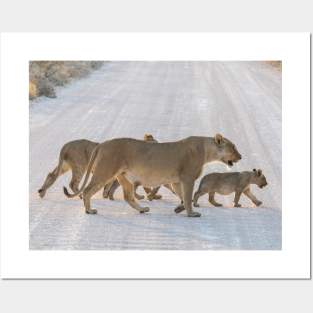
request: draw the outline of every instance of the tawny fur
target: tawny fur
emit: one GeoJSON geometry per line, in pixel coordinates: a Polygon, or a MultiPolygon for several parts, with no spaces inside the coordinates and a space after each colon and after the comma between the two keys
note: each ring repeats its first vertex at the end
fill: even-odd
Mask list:
{"type": "Polygon", "coordinates": [[[198,202],[199,197],[205,194],[209,194],[209,201],[212,205],[217,206],[222,206],[222,204],[216,202],[214,198],[215,193],[223,195],[227,195],[235,192],[234,205],[235,207],[239,207],[242,205],[238,202],[242,193],[246,195],[256,206],[260,206],[263,203],[255,197],[252,193],[250,189],[250,184],[255,184],[259,187],[262,188],[267,185],[267,181],[264,175],[261,170],[254,169],[253,171],[236,172],[220,173],[212,173],[207,175],[203,177],[201,181],[198,189],[194,196],[193,202],[195,207],[199,207],[198,202]]]}
{"type": "Polygon", "coordinates": [[[193,211],[191,206],[194,182],[200,175],[203,167],[206,163],[214,161],[219,161],[231,166],[235,162],[240,160],[241,156],[233,143],[219,134],[214,137],[189,137],[180,141],[164,143],[151,143],[129,138],[122,138],[110,140],[98,145],[94,150],[88,165],[87,172],[82,186],[79,191],[70,195],[65,187],[64,192],[68,197],[72,197],[83,194],[84,202],[86,213],[94,214],[98,212],[90,207],[90,199],[96,192],[108,183],[112,182],[116,177],[123,188],[124,198],[130,205],[141,213],[149,211],[149,208],[139,206],[134,197],[133,182],[138,181],[143,185],[149,187],[156,187],[167,184],[171,184],[175,192],[183,202],[184,208],[186,208],[188,216],[193,217],[197,217],[201,214],[193,211]],[[93,171],[93,175],[89,183],[89,176],[93,171]]]}

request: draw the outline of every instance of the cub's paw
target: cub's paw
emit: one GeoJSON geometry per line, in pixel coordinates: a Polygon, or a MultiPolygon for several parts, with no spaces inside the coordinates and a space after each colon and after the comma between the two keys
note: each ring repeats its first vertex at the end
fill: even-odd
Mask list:
{"type": "Polygon", "coordinates": [[[193,205],[194,207],[198,207],[201,206],[197,203],[194,203],[193,205]]]}
{"type": "Polygon", "coordinates": [[[262,205],[262,201],[258,201],[254,204],[257,206],[258,206],[262,205]]]}
{"type": "Polygon", "coordinates": [[[237,203],[239,204],[234,204],[234,207],[241,207],[241,204],[237,203]]]}
{"type": "Polygon", "coordinates": [[[216,207],[221,207],[223,205],[219,203],[217,203],[213,205],[216,207]]]}

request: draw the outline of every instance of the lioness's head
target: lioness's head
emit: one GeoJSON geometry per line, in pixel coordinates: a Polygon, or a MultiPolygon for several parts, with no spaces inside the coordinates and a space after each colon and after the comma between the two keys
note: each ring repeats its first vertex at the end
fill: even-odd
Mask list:
{"type": "Polygon", "coordinates": [[[224,137],[220,134],[216,134],[214,138],[214,142],[216,146],[217,150],[217,159],[222,162],[228,165],[229,166],[233,166],[234,163],[239,161],[242,158],[235,145],[229,140],[224,137]]]}
{"type": "Polygon", "coordinates": [[[262,172],[262,170],[261,169],[255,170],[257,169],[253,169],[253,177],[254,183],[260,187],[261,188],[265,187],[268,184],[266,178],[262,172]]]}
{"type": "Polygon", "coordinates": [[[144,141],[151,142],[157,142],[153,136],[154,135],[149,134],[145,134],[144,137],[144,141]]]}

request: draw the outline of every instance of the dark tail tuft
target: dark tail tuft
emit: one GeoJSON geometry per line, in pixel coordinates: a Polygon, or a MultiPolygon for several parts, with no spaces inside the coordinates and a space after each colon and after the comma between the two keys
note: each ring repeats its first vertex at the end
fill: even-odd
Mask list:
{"type": "Polygon", "coordinates": [[[70,197],[70,195],[66,187],[64,186],[63,185],[63,190],[65,195],[68,197],[70,197]]]}

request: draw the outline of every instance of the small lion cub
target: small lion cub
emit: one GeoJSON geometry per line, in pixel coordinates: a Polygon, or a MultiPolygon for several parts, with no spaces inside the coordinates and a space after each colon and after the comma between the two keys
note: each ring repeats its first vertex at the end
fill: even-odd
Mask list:
{"type": "Polygon", "coordinates": [[[242,193],[244,193],[256,206],[260,206],[263,203],[255,197],[250,190],[250,184],[255,184],[262,188],[266,186],[267,182],[265,177],[260,169],[253,169],[253,171],[236,172],[226,173],[212,173],[207,175],[203,177],[200,183],[198,190],[194,196],[193,203],[195,207],[199,207],[199,204],[197,202],[199,197],[207,193],[209,194],[209,201],[212,205],[217,206],[222,206],[222,204],[216,202],[214,199],[215,192],[222,195],[228,195],[233,192],[235,192],[234,205],[236,207],[241,207],[241,204],[239,204],[239,200],[242,193]]]}

